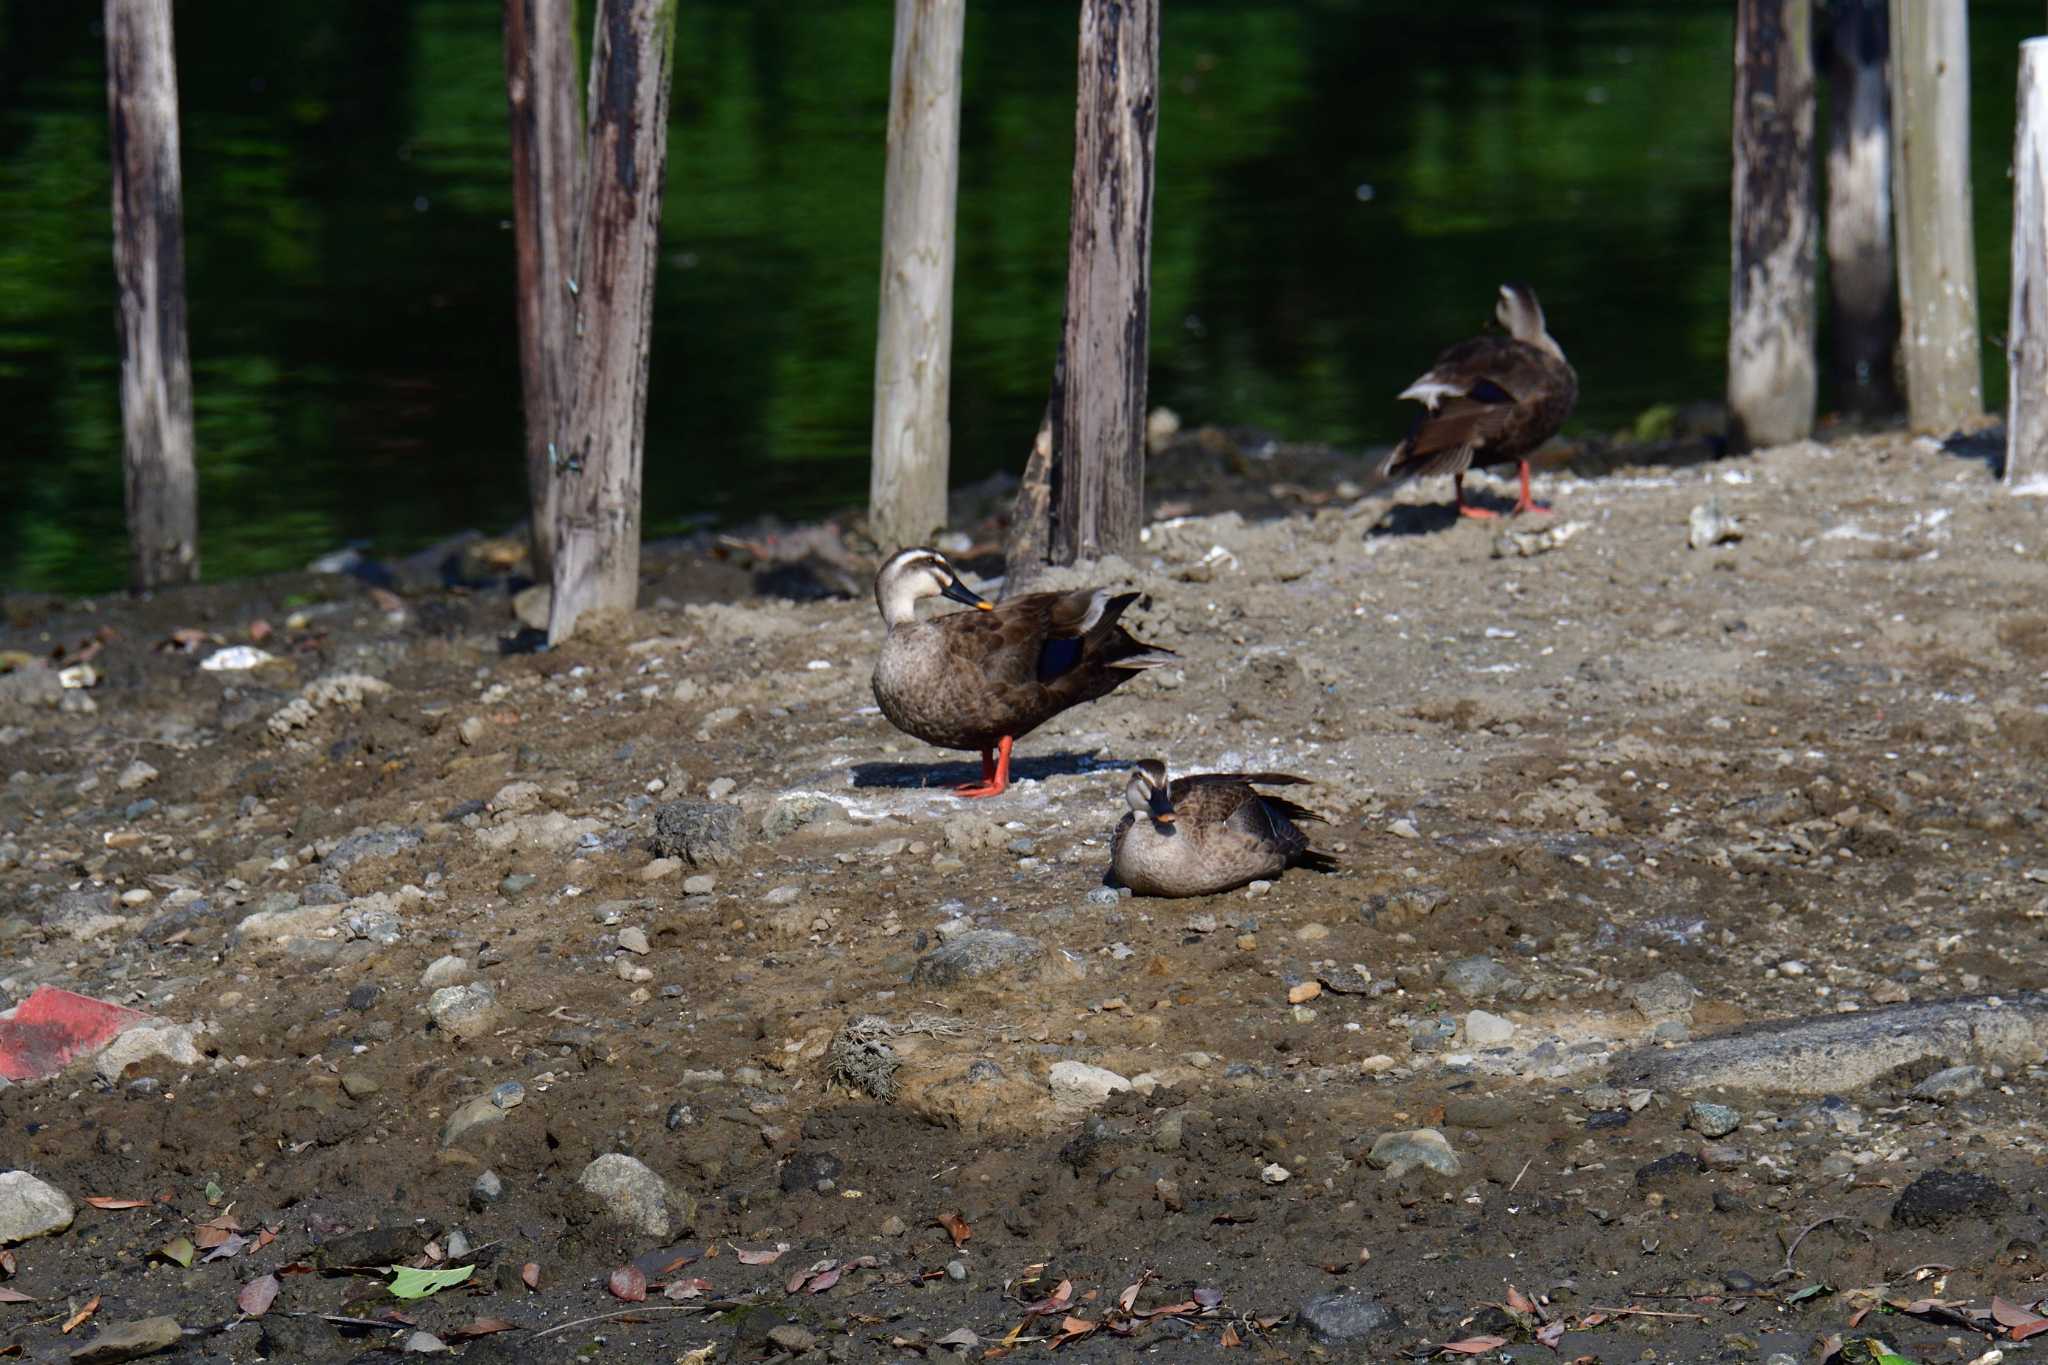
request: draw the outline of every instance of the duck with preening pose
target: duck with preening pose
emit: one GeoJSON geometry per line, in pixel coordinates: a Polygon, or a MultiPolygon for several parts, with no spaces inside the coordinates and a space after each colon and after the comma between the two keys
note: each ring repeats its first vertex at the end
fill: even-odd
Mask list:
{"type": "Polygon", "coordinates": [[[1500,287],[1496,315],[1509,334],[1474,337],[1444,350],[1433,367],[1398,395],[1425,404],[1406,438],[1384,459],[1377,472],[1386,480],[1452,474],[1460,516],[1492,518],[1499,513],[1467,503],[1463,490],[1463,476],[1470,467],[1520,463],[1520,494],[1513,513],[1550,510],[1532,501],[1528,455],[1557,431],[1574,406],[1578,392],[1577,376],[1549,332],[1536,294],[1526,285],[1511,282],[1500,287]]]}
{"type": "Polygon", "coordinates": [[[944,556],[930,548],[901,549],[880,567],[875,584],[877,602],[888,630],[871,682],[881,712],[899,729],[938,747],[980,752],[983,779],[954,789],[962,797],[992,797],[1007,789],[1013,742],[1070,707],[1102,697],[1139,672],[1174,661],[1178,656],[1135,639],[1117,621],[1140,594],[1113,595],[1105,588],[1029,594],[992,604],[966,586],[944,556]],[[917,602],[938,595],[975,609],[917,620],[917,602]]]}
{"type": "Polygon", "coordinates": [[[1323,872],[1336,870],[1335,860],[1312,849],[1297,823],[1323,822],[1324,817],[1293,802],[1255,789],[1260,786],[1306,785],[1309,779],[1274,773],[1184,775],[1169,782],[1164,762],[1146,759],[1133,766],[1125,790],[1130,810],[1115,829],[1112,842],[1113,879],[1141,896],[1184,897],[1221,893],[1260,878],[1272,878],[1290,865],[1323,872]]]}

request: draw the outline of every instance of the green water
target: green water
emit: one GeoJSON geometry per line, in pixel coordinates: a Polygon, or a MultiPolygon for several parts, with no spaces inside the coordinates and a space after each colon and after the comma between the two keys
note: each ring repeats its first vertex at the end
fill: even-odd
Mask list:
{"type": "MultiPolygon", "coordinates": [[[[1393,439],[1407,418],[1392,396],[1442,345],[1486,322],[1500,278],[1531,280],[1583,378],[1577,427],[1615,429],[1652,403],[1718,397],[1726,339],[1730,5],[1684,0],[1415,4],[1408,0],[1165,0],[1153,274],[1151,396],[1191,420],[1259,424],[1290,438],[1361,446],[1393,439]]],[[[292,568],[351,539],[399,552],[465,527],[500,530],[524,503],[499,0],[280,0],[178,5],[189,299],[208,576],[292,568]]],[[[681,0],[645,464],[649,532],[711,518],[811,515],[865,497],[891,13],[887,1],[681,0]]],[[[125,580],[101,35],[96,4],[0,0],[0,587],[87,591],[125,580]]],[[[1010,0],[970,5],[964,91],[953,405],[953,473],[961,481],[1018,464],[1043,404],[1061,311],[1071,150],[1075,5],[1010,0]]],[[[2038,0],[1976,0],[1973,20],[1977,200],[1989,399],[2000,401],[2015,44],[2043,22],[2038,0]]]]}

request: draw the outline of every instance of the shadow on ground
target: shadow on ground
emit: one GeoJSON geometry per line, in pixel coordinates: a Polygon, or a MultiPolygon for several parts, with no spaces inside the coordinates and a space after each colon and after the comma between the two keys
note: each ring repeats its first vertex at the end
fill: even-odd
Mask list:
{"type": "MultiPolygon", "coordinates": [[[[981,780],[982,775],[979,763],[951,763],[927,764],[882,762],[854,764],[852,785],[856,788],[892,788],[903,789],[951,787],[981,780]]],[[[1070,751],[1011,761],[1011,781],[1042,780],[1056,776],[1081,775],[1127,768],[1132,760],[1110,758],[1070,751]]]]}

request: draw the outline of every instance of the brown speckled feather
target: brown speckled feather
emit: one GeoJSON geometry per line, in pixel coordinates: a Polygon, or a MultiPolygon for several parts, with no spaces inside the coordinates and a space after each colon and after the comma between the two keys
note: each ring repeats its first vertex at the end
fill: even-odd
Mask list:
{"type": "Polygon", "coordinates": [[[1417,386],[1436,385],[1445,390],[1436,407],[1418,415],[1408,435],[1382,463],[1379,474],[1392,478],[1460,473],[1468,468],[1515,462],[1535,449],[1557,431],[1577,401],[1577,377],[1568,363],[1540,347],[1505,336],[1485,336],[1458,343],[1442,353],[1430,371],[1415,382],[1417,386]]]}
{"type": "Polygon", "coordinates": [[[1308,779],[1279,774],[1189,774],[1168,784],[1175,820],[1166,828],[1127,812],[1112,834],[1111,861],[1117,879],[1143,895],[1177,896],[1213,894],[1262,877],[1272,877],[1291,865],[1327,872],[1337,865],[1324,854],[1314,852],[1295,822],[1322,822],[1324,817],[1295,803],[1255,790],[1254,785],[1301,785],[1308,779]]]}
{"type": "Polygon", "coordinates": [[[955,612],[892,628],[872,681],[878,705],[896,727],[939,747],[986,751],[1004,736],[1019,738],[1068,708],[1104,696],[1139,671],[1165,662],[1174,656],[1135,639],[1117,621],[1137,598],[1135,593],[1111,597],[1105,589],[1031,594],[1007,600],[990,611],[955,612]]]}

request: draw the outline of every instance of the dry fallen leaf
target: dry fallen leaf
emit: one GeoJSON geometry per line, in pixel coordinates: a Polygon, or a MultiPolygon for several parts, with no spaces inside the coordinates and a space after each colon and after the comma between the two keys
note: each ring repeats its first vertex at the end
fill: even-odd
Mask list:
{"type": "Polygon", "coordinates": [[[686,1300],[700,1297],[712,1291],[713,1287],[709,1281],[701,1278],[691,1278],[672,1281],[663,1290],[664,1297],[673,1300],[686,1300]]]}
{"type": "Polygon", "coordinates": [[[268,1310],[279,1293],[280,1283],[276,1275],[267,1274],[245,1284],[237,1295],[237,1307],[251,1318],[260,1317],[268,1310]]]}
{"type": "Polygon", "coordinates": [[[514,1330],[514,1324],[500,1318],[480,1317],[467,1325],[443,1334],[445,1340],[454,1341],[467,1340],[507,1331],[514,1330]]]}
{"type": "Polygon", "coordinates": [[[101,1300],[100,1295],[96,1295],[68,1318],[62,1325],[61,1332],[67,1334],[93,1317],[100,1306],[101,1300]]]}
{"type": "Polygon", "coordinates": [[[537,1263],[525,1263],[522,1267],[520,1277],[523,1283],[531,1290],[537,1290],[540,1277],[541,1269],[537,1263]]]}
{"type": "Polygon", "coordinates": [[[1081,1339],[1093,1333],[1100,1324],[1095,1321],[1069,1315],[1063,1318],[1060,1332],[1052,1338],[1050,1345],[1054,1350],[1068,1342],[1081,1339]]]}
{"type": "Polygon", "coordinates": [[[609,1276],[607,1288],[616,1299],[627,1302],[641,1302],[647,1298],[647,1281],[645,1275],[636,1267],[629,1265],[614,1270],[609,1276]]]}
{"type": "Polygon", "coordinates": [[[1489,1353],[1508,1343],[1505,1337],[1482,1335],[1444,1344],[1437,1349],[1442,1352],[1462,1355],[1475,1356],[1489,1353]]]}
{"type": "Polygon", "coordinates": [[[948,1212],[937,1215],[934,1221],[948,1232],[956,1249],[964,1245],[972,1235],[971,1226],[957,1213],[948,1212]]]}
{"type": "Polygon", "coordinates": [[[1219,1338],[1218,1345],[1223,1348],[1233,1348],[1241,1345],[1241,1339],[1235,1328],[1234,1324],[1226,1324],[1219,1338]]]}
{"type": "Polygon", "coordinates": [[[368,595],[379,610],[389,613],[403,612],[405,608],[404,601],[395,593],[381,587],[371,586],[368,590],[368,595]]]}
{"type": "Polygon", "coordinates": [[[17,1303],[34,1302],[33,1297],[14,1289],[0,1287],[0,1303],[17,1303]]]}
{"type": "Polygon", "coordinates": [[[1510,1283],[1507,1291],[1506,1306],[1513,1311],[1532,1315],[1538,1312],[1537,1305],[1510,1283]]]}
{"type": "Polygon", "coordinates": [[[1541,1344],[1555,1351],[1566,1330],[1566,1324],[1560,1319],[1539,1328],[1535,1334],[1535,1339],[1541,1344]]]}
{"type": "Polygon", "coordinates": [[[95,1208],[105,1210],[122,1210],[149,1207],[151,1201],[144,1199],[138,1199],[102,1196],[87,1196],[84,1202],[95,1208]]]}
{"type": "Polygon", "coordinates": [[[16,1273],[16,1259],[13,1250],[0,1250],[0,1277],[8,1277],[16,1273]]]}
{"type": "Polygon", "coordinates": [[[734,1253],[742,1264],[751,1265],[765,1265],[774,1263],[791,1248],[789,1243],[781,1243],[769,1250],[750,1250],[734,1246],[734,1253]]]}

